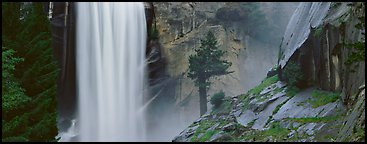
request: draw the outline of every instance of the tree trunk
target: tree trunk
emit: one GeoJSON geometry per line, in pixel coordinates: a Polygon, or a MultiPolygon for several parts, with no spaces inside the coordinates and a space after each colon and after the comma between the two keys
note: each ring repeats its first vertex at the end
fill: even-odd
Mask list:
{"type": "Polygon", "coordinates": [[[200,116],[203,115],[204,115],[207,110],[207,98],[206,94],[207,96],[206,92],[207,94],[205,87],[199,87],[200,103],[200,116]]]}

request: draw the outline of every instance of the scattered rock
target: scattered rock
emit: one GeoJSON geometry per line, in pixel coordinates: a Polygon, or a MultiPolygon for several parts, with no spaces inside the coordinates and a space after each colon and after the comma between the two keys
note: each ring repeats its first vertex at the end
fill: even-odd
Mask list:
{"type": "Polygon", "coordinates": [[[202,133],[198,134],[197,138],[200,139],[204,134],[205,133],[202,133]]]}
{"type": "Polygon", "coordinates": [[[239,117],[241,115],[242,111],[240,110],[236,110],[238,111],[234,112],[234,116],[237,117],[239,117]]]}
{"type": "Polygon", "coordinates": [[[222,136],[223,138],[223,134],[221,133],[217,133],[215,134],[211,137],[209,141],[211,142],[219,140],[222,136]]]}
{"type": "Polygon", "coordinates": [[[296,132],[295,130],[291,130],[291,131],[287,136],[288,138],[292,138],[296,132]]]}
{"type": "Polygon", "coordinates": [[[211,131],[215,129],[219,126],[219,123],[217,123],[208,129],[207,130],[207,131],[211,131]]]}
{"type": "Polygon", "coordinates": [[[234,130],[235,128],[235,127],[234,123],[230,123],[228,124],[224,126],[223,126],[221,130],[224,131],[228,132],[234,130]]]}
{"type": "Polygon", "coordinates": [[[276,68],[270,68],[267,73],[267,78],[271,77],[277,74],[278,72],[276,68]]]}

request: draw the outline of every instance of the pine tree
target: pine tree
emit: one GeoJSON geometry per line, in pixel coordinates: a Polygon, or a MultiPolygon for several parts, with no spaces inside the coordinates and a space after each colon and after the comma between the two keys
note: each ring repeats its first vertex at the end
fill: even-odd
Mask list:
{"type": "Polygon", "coordinates": [[[213,33],[209,31],[204,39],[201,40],[201,44],[200,48],[195,50],[196,54],[189,56],[189,70],[188,77],[195,81],[195,85],[199,87],[200,103],[200,115],[204,115],[207,110],[207,91],[211,84],[210,79],[211,77],[216,76],[228,74],[233,72],[226,71],[231,66],[231,62],[226,61],[221,59],[225,52],[219,49],[217,45],[217,40],[213,33]]]}
{"type": "Polygon", "coordinates": [[[2,127],[2,141],[54,141],[58,131],[56,125],[56,80],[58,72],[57,66],[52,54],[51,39],[51,33],[50,24],[43,10],[42,3],[32,2],[33,3],[6,2],[2,2],[2,18],[3,22],[2,29],[2,57],[3,65],[2,70],[4,71],[2,80],[3,86],[2,127]]]}

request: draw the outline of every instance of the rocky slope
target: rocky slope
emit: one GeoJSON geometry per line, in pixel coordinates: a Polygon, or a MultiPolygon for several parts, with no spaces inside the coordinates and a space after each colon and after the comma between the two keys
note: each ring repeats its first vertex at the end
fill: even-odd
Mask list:
{"type": "Polygon", "coordinates": [[[332,101],[328,101],[318,105],[313,103],[333,93],[320,91],[315,88],[309,88],[304,90],[293,96],[286,95],[287,91],[286,84],[278,80],[277,75],[265,80],[263,83],[251,90],[247,94],[225,100],[224,104],[229,104],[231,108],[223,109],[219,108],[206,115],[202,116],[172,141],[244,141],[248,142],[255,141],[331,141],[337,137],[336,129],[342,125],[341,120],[345,112],[345,108],[340,100],[336,99],[332,101]]]}
{"type": "Polygon", "coordinates": [[[288,26],[281,47],[285,51],[280,63],[284,69],[289,61],[297,62],[306,78],[303,82],[303,89],[297,93],[293,92],[277,75],[268,78],[245,94],[230,98],[226,98],[221,107],[216,109],[198,119],[176,137],[172,141],[365,141],[364,129],[365,111],[364,61],[358,63],[359,67],[352,74],[344,64],[350,51],[340,43],[345,40],[354,42],[360,39],[361,33],[354,26],[357,21],[357,17],[349,12],[354,9],[346,3],[302,3],[297,9],[288,26]]]}

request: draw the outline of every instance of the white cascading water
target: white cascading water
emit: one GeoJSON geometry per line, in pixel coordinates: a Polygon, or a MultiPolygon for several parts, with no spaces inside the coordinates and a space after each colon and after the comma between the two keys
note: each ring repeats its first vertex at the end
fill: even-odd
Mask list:
{"type": "Polygon", "coordinates": [[[146,27],[144,4],[135,2],[81,2],[76,4],[76,48],[78,99],[78,111],[79,115],[78,119],[78,141],[145,141],[145,129],[144,110],[141,110],[143,103],[144,87],[146,79],[145,67],[146,27]]]}

